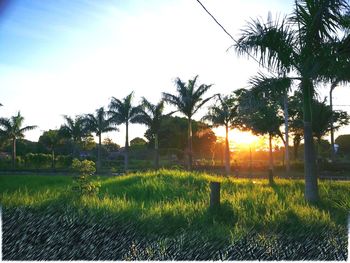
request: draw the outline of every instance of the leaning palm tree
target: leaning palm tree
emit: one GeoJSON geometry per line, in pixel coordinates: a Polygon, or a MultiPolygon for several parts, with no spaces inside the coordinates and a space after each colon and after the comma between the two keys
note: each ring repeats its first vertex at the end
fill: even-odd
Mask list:
{"type": "Polygon", "coordinates": [[[177,91],[177,94],[175,95],[163,92],[163,97],[164,101],[170,104],[175,106],[179,111],[187,117],[188,121],[188,169],[192,171],[192,117],[204,104],[210,100],[214,96],[204,99],[203,100],[203,95],[207,92],[212,85],[203,84],[196,88],[197,75],[194,79],[188,81],[188,83],[182,82],[180,78],[177,78],[175,82],[177,91]]]}
{"type": "Polygon", "coordinates": [[[98,143],[98,156],[97,167],[97,171],[100,171],[101,167],[101,139],[102,133],[118,130],[113,124],[112,119],[111,117],[107,118],[108,114],[104,109],[102,106],[101,108],[97,109],[94,116],[94,114],[87,114],[84,119],[86,127],[89,132],[95,133],[99,140],[98,143]]]}
{"type": "Polygon", "coordinates": [[[304,157],[305,165],[305,199],[310,202],[319,200],[317,177],[315,167],[315,157],[312,133],[312,119],[311,108],[314,91],[314,81],[318,79],[320,75],[320,71],[327,63],[324,58],[322,44],[333,39],[339,29],[339,23],[342,19],[342,14],[348,8],[348,4],[346,0],[339,0],[335,1],[331,0],[316,1],[312,0],[303,0],[301,1],[296,1],[296,7],[291,15],[279,21],[273,22],[270,15],[266,23],[260,20],[253,20],[242,32],[242,34],[235,47],[237,51],[240,55],[252,52],[254,56],[257,56],[261,65],[268,67],[270,71],[283,75],[293,71],[299,75],[296,79],[300,80],[300,86],[303,96],[304,142],[305,153],[304,157]]]}
{"type": "Polygon", "coordinates": [[[141,112],[140,106],[132,106],[132,101],[134,92],[132,92],[121,100],[114,97],[113,96],[109,105],[109,114],[113,123],[118,124],[116,125],[125,124],[126,130],[125,149],[124,168],[126,172],[128,170],[129,156],[128,157],[129,151],[129,140],[128,136],[129,128],[129,123],[136,123],[135,117],[141,112]]]}
{"type": "Polygon", "coordinates": [[[164,101],[162,100],[156,104],[153,104],[143,97],[142,99],[141,108],[140,112],[134,117],[134,121],[138,123],[143,124],[147,126],[154,137],[154,152],[155,150],[154,166],[156,170],[159,168],[159,133],[162,121],[165,116],[168,116],[174,113],[174,111],[169,113],[165,115],[163,114],[164,108],[164,101]]]}
{"type": "Polygon", "coordinates": [[[75,119],[71,118],[70,116],[64,115],[63,118],[65,119],[66,123],[61,126],[60,129],[60,134],[64,137],[69,139],[72,140],[73,144],[73,156],[77,156],[78,145],[82,140],[84,138],[88,136],[89,136],[89,132],[87,131],[87,127],[85,126],[85,122],[83,116],[76,116],[75,119]]]}
{"type": "Polygon", "coordinates": [[[238,118],[238,110],[237,112],[238,106],[235,102],[236,102],[233,97],[226,96],[218,96],[218,101],[217,105],[211,106],[208,114],[203,117],[202,120],[209,121],[214,127],[225,126],[225,167],[226,175],[230,175],[230,161],[229,138],[229,129],[234,127],[236,122],[238,118]]]}
{"type": "Polygon", "coordinates": [[[24,138],[24,132],[32,130],[38,127],[34,125],[22,127],[23,125],[24,117],[18,112],[17,116],[12,116],[10,119],[6,118],[0,118],[0,127],[2,127],[2,129],[0,129],[0,136],[4,138],[3,139],[12,141],[12,165],[14,169],[16,165],[16,143],[17,139],[21,139],[24,138]]]}

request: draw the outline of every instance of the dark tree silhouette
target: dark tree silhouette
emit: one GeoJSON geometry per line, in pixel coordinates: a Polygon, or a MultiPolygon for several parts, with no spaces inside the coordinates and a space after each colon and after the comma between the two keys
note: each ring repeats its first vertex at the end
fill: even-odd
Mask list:
{"type": "Polygon", "coordinates": [[[101,139],[102,133],[104,133],[118,130],[114,125],[112,121],[112,118],[108,116],[107,112],[105,111],[103,107],[100,108],[95,111],[95,114],[87,114],[84,119],[84,121],[88,131],[94,133],[98,136],[98,152],[97,171],[100,172],[101,170],[101,139]]]}
{"type": "Polygon", "coordinates": [[[192,160],[193,156],[192,145],[192,120],[193,116],[205,103],[209,101],[212,97],[207,98],[203,99],[204,94],[209,90],[212,85],[203,84],[196,88],[196,83],[198,78],[198,74],[194,79],[188,81],[188,83],[182,82],[180,78],[177,78],[175,82],[177,91],[177,94],[175,95],[163,92],[163,99],[168,103],[175,106],[177,110],[186,116],[188,121],[188,169],[192,171],[192,160]]]}
{"type": "Polygon", "coordinates": [[[126,130],[125,147],[125,151],[124,168],[126,172],[128,170],[129,158],[129,123],[136,123],[136,117],[141,111],[141,106],[132,106],[132,101],[134,92],[132,92],[121,100],[117,99],[118,98],[113,97],[109,105],[109,114],[111,117],[112,122],[118,125],[125,124],[126,130]]]}
{"type": "Polygon", "coordinates": [[[24,121],[24,117],[18,112],[17,116],[12,116],[10,119],[6,118],[0,118],[0,136],[5,140],[11,140],[12,142],[12,167],[15,168],[16,164],[16,143],[17,139],[21,139],[24,138],[24,132],[32,130],[38,127],[34,125],[22,127],[24,121]]]}

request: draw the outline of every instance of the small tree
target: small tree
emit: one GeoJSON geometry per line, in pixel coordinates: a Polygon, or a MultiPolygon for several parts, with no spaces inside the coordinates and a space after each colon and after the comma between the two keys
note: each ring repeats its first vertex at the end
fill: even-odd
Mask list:
{"type": "Polygon", "coordinates": [[[100,183],[96,182],[92,182],[92,177],[96,171],[95,167],[95,163],[92,161],[87,160],[79,161],[78,159],[74,159],[72,165],[72,167],[75,171],[79,172],[79,175],[74,177],[74,184],[73,190],[78,192],[81,195],[92,195],[98,193],[100,187],[100,183]]]}
{"type": "Polygon", "coordinates": [[[273,181],[273,170],[274,166],[273,164],[272,139],[277,136],[284,140],[280,127],[284,121],[282,116],[279,113],[278,105],[270,98],[257,95],[257,90],[253,88],[241,94],[240,99],[240,121],[242,122],[241,126],[243,129],[250,130],[257,135],[263,135],[267,134],[269,137],[269,182],[272,183],[273,181]]]}
{"type": "Polygon", "coordinates": [[[58,130],[48,130],[50,131],[45,131],[39,138],[39,143],[41,143],[47,147],[51,153],[51,168],[54,169],[55,169],[55,152],[56,148],[60,143],[62,138],[61,138],[58,130]]]}
{"type": "Polygon", "coordinates": [[[208,114],[203,117],[203,120],[209,121],[214,127],[223,126],[225,127],[226,136],[225,137],[225,167],[226,175],[230,175],[230,161],[229,138],[229,129],[235,126],[235,123],[238,118],[238,115],[236,101],[233,97],[225,96],[219,96],[217,105],[211,106],[209,110],[208,114]]]}
{"type": "Polygon", "coordinates": [[[66,123],[61,126],[59,132],[61,137],[63,137],[72,140],[73,144],[73,157],[75,157],[79,156],[78,149],[78,145],[82,143],[86,138],[90,136],[90,134],[87,129],[85,120],[83,116],[76,116],[75,119],[72,118],[66,115],[62,116],[64,117],[66,123]]]}

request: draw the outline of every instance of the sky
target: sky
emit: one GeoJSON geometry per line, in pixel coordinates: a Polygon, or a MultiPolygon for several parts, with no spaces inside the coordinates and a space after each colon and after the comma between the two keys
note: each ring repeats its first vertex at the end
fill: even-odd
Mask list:
{"type": "MultiPolygon", "coordinates": [[[[63,115],[75,116],[81,114],[92,113],[101,106],[107,107],[112,96],[121,99],[131,92],[135,92],[134,104],[138,104],[142,96],[155,103],[161,98],[161,92],[175,93],[174,80],[178,77],[185,81],[199,74],[199,83],[213,84],[208,96],[217,93],[229,94],[235,89],[247,87],[249,78],[255,75],[260,69],[256,62],[245,57],[237,57],[233,49],[229,49],[234,42],[220,29],[195,0],[131,0],[127,1],[107,0],[13,0],[0,12],[0,101],[3,105],[0,109],[0,116],[10,117],[20,111],[25,118],[25,125],[39,125],[38,129],[26,133],[26,139],[37,141],[43,131],[58,128],[64,123],[63,115]]],[[[201,0],[205,5],[235,38],[250,19],[258,17],[266,18],[270,10],[274,16],[289,14],[293,8],[294,0],[219,0],[201,0]]],[[[339,87],[334,92],[334,105],[347,105],[346,99],[350,94],[349,87],[339,87]]],[[[104,134],[122,146],[125,139],[125,126],[119,126],[119,132],[104,134]]],[[[142,137],[146,129],[143,125],[131,124],[129,138],[142,137]]],[[[193,117],[198,120],[202,117],[206,110],[205,107],[193,117]]],[[[324,88],[320,90],[321,96],[326,96],[329,88],[324,88]]],[[[346,127],[337,133],[350,133],[350,129],[346,127]]],[[[350,110],[348,106],[340,107],[335,109],[350,110]]],[[[167,106],[166,111],[174,109],[167,106]]]]}

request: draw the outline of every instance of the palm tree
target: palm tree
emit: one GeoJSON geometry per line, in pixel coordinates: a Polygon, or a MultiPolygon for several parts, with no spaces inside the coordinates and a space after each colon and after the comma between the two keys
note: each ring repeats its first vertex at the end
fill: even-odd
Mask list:
{"type": "Polygon", "coordinates": [[[289,145],[289,125],[288,92],[290,89],[292,83],[290,79],[285,77],[268,77],[260,72],[257,76],[251,78],[249,82],[251,84],[256,96],[266,96],[276,104],[283,112],[284,117],[285,135],[284,139],[281,138],[285,146],[286,173],[289,173],[290,171],[289,145]]]}
{"type": "Polygon", "coordinates": [[[303,98],[304,136],[305,160],[305,199],[310,202],[319,200],[317,177],[315,167],[315,157],[312,133],[312,120],[311,107],[314,90],[314,81],[320,76],[320,71],[327,63],[324,58],[322,44],[327,41],[331,41],[339,28],[339,21],[341,21],[343,11],[347,9],[348,5],[346,0],[340,0],[336,1],[330,0],[317,1],[309,0],[304,0],[300,1],[296,1],[296,7],[292,14],[286,18],[273,23],[270,16],[267,22],[256,20],[249,23],[247,28],[243,30],[242,34],[235,47],[239,55],[250,52],[259,57],[259,61],[261,65],[266,66],[273,71],[277,71],[279,75],[287,74],[292,70],[298,73],[299,77],[294,78],[300,80],[300,89],[302,90],[303,98]]]}
{"type": "Polygon", "coordinates": [[[233,97],[226,96],[222,96],[218,95],[218,104],[210,107],[209,113],[201,119],[211,122],[214,127],[223,126],[225,127],[225,167],[226,175],[230,175],[230,157],[229,142],[229,138],[228,134],[230,128],[233,128],[238,117],[238,104],[237,106],[233,97]]]}
{"type": "MultiPolygon", "coordinates": [[[[325,44],[326,50],[327,60],[329,61],[329,65],[327,67],[323,67],[324,72],[322,74],[323,79],[331,84],[330,87],[330,108],[333,115],[333,98],[332,94],[335,88],[340,84],[345,84],[350,82],[350,75],[347,73],[350,72],[350,50],[349,46],[350,42],[350,33],[349,22],[344,22],[343,28],[349,32],[341,39],[336,39],[330,43],[325,44]]],[[[333,120],[331,123],[331,131],[330,129],[331,137],[331,157],[332,161],[335,161],[334,135],[333,120]]]]}
{"type": "Polygon", "coordinates": [[[135,118],[141,111],[141,107],[139,106],[135,106],[137,107],[132,106],[132,101],[134,92],[131,92],[131,93],[121,100],[118,99],[114,97],[113,96],[109,105],[109,113],[111,117],[111,119],[115,124],[119,125],[124,123],[126,128],[125,149],[125,160],[124,158],[125,171],[129,170],[128,169],[129,157],[128,159],[129,145],[128,133],[129,131],[129,123],[135,123],[137,122],[135,118]]]}
{"type": "Polygon", "coordinates": [[[192,117],[204,104],[210,100],[214,96],[204,99],[203,100],[203,95],[207,92],[212,85],[203,84],[196,88],[197,75],[193,80],[189,80],[187,84],[183,82],[178,77],[175,82],[177,91],[177,94],[175,95],[163,92],[163,97],[164,101],[170,104],[175,106],[179,111],[187,117],[188,121],[188,169],[192,171],[192,117]]]}
{"type": "Polygon", "coordinates": [[[38,127],[34,125],[22,127],[23,125],[24,117],[18,112],[17,116],[12,116],[10,119],[6,118],[0,118],[0,127],[2,127],[2,129],[0,129],[0,136],[7,140],[11,140],[12,142],[12,165],[14,169],[16,165],[16,143],[17,139],[21,139],[24,138],[24,132],[32,130],[38,127]]]}
{"type": "Polygon", "coordinates": [[[239,116],[240,126],[242,130],[251,130],[254,134],[259,135],[263,135],[267,134],[269,137],[269,182],[273,184],[273,173],[274,167],[273,160],[272,141],[273,137],[277,136],[283,140],[284,140],[282,132],[280,131],[280,127],[283,123],[283,119],[279,112],[280,111],[277,103],[269,96],[264,96],[261,94],[261,90],[258,86],[254,86],[249,90],[241,91],[238,99],[239,103],[239,110],[240,114],[239,116]]]}
{"type": "Polygon", "coordinates": [[[341,127],[349,124],[349,115],[344,111],[332,111],[331,106],[326,104],[326,98],[322,101],[317,101],[316,99],[313,103],[312,113],[314,118],[318,121],[313,123],[313,134],[317,141],[316,155],[319,157],[320,153],[319,151],[321,146],[321,141],[322,137],[329,133],[332,130],[337,130],[341,127]]]}
{"type": "Polygon", "coordinates": [[[77,151],[78,145],[82,140],[84,138],[88,136],[89,134],[87,130],[87,127],[85,127],[85,122],[83,116],[76,116],[75,119],[72,118],[66,115],[63,115],[64,120],[65,118],[66,123],[61,126],[60,129],[60,134],[64,137],[72,140],[73,142],[73,156],[77,156],[77,151]]]}
{"type": "Polygon", "coordinates": [[[165,115],[163,114],[164,108],[164,101],[162,100],[156,104],[153,104],[146,99],[147,98],[142,98],[141,109],[139,113],[133,118],[135,122],[143,124],[147,126],[154,137],[154,147],[155,153],[154,166],[156,170],[159,168],[159,133],[162,121],[165,116],[169,116],[175,112],[171,112],[165,115]]]}
{"type": "Polygon", "coordinates": [[[59,130],[51,130],[47,131],[43,131],[45,132],[40,136],[38,141],[40,145],[41,144],[42,144],[48,148],[51,152],[51,168],[54,169],[55,169],[55,152],[56,148],[61,142],[61,140],[62,138],[60,133],[59,130]]]}
{"type": "Polygon", "coordinates": [[[84,119],[87,129],[90,132],[95,133],[99,140],[98,143],[98,154],[97,171],[100,171],[101,167],[101,137],[102,133],[104,133],[118,130],[117,128],[113,126],[112,118],[107,117],[108,113],[105,111],[103,107],[97,109],[94,116],[94,114],[87,114],[84,119]]]}

